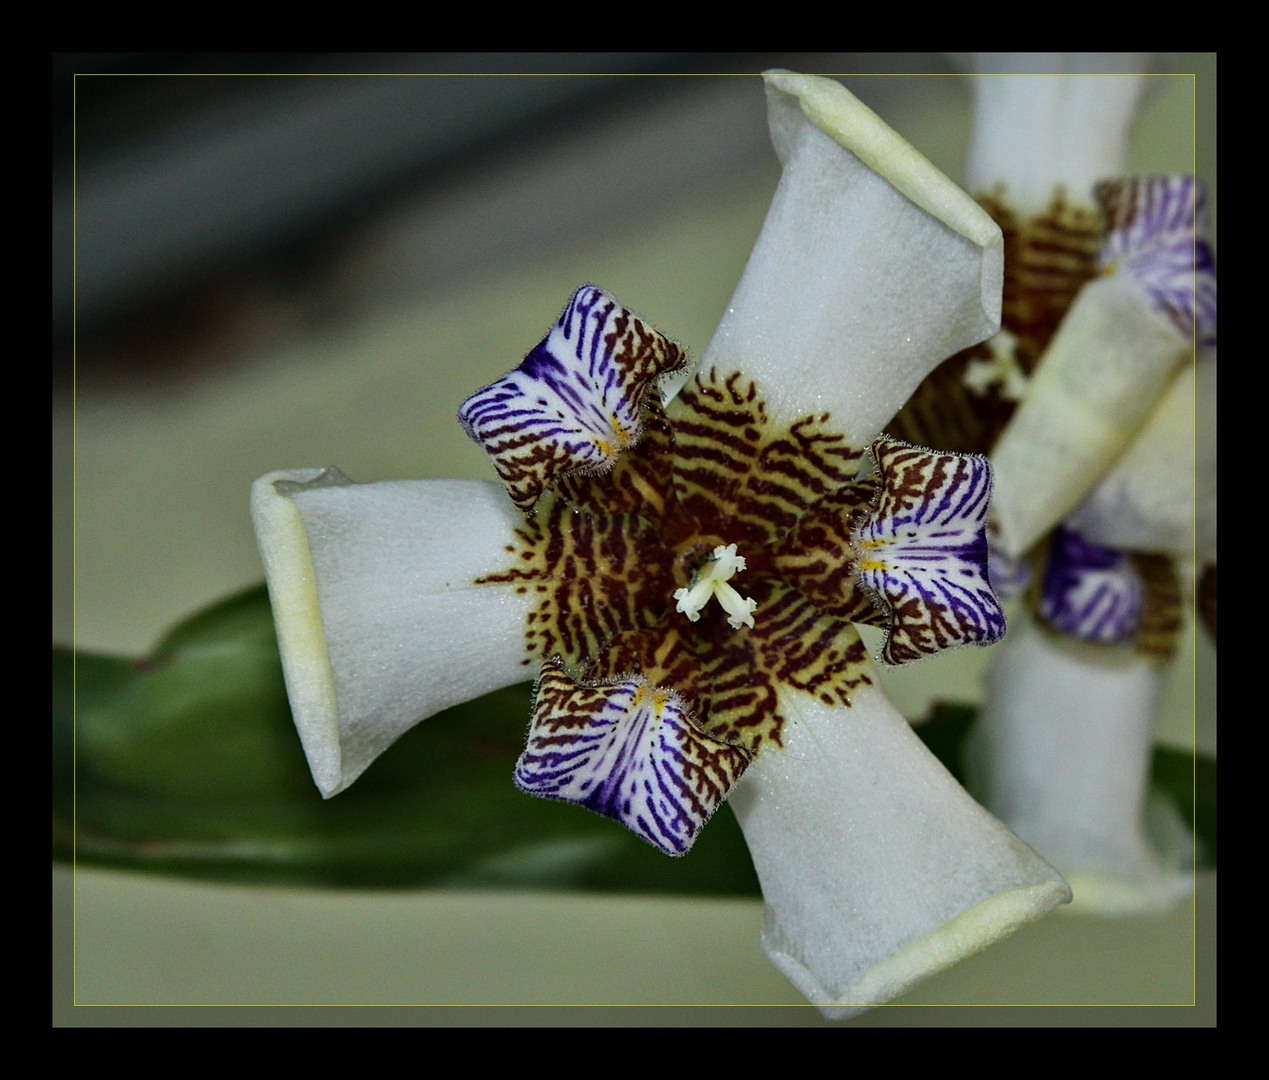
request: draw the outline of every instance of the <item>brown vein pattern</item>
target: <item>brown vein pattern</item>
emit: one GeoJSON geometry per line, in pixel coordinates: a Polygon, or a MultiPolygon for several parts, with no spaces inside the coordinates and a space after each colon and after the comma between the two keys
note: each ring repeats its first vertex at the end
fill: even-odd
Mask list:
{"type": "Polygon", "coordinates": [[[684,387],[670,409],[675,436],[674,485],[680,504],[704,534],[724,536],[742,547],[770,544],[791,531],[812,504],[856,477],[862,453],[828,428],[829,414],[803,417],[783,432],[770,423],[755,384],[736,372],[721,380],[713,369],[684,387]]]}
{"type": "Polygon", "coordinates": [[[762,577],[746,585],[746,592],[758,601],[753,630],[732,631],[723,612],[716,604],[705,609],[698,623],[679,622],[617,637],[587,671],[587,679],[610,682],[632,672],[643,673],[653,685],[670,686],[685,700],[701,730],[714,738],[756,754],[766,743],[781,745],[780,732],[785,719],[778,709],[778,688],[782,683],[813,694],[828,704],[849,706],[851,690],[870,683],[866,649],[850,623],[826,615],[793,587],[775,577],[762,577]]]}
{"type": "MultiPolygon", "coordinates": [[[[1009,333],[956,354],[934,369],[888,427],[893,434],[915,444],[959,452],[989,455],[1018,403],[1002,396],[998,384],[979,394],[965,383],[965,371],[972,363],[990,358],[994,350],[1010,349],[1014,360],[1027,375],[1034,370],[1080,288],[1095,276],[1101,242],[1108,229],[1127,223],[1134,203],[1109,199],[1101,209],[1070,202],[1060,186],[1045,213],[1023,220],[1008,205],[1002,189],[977,199],[1000,226],[1004,237],[1004,288],[1002,304],[1002,330],[1009,333]]],[[[1175,581],[1175,568],[1165,556],[1149,556],[1161,564],[1148,566],[1146,613],[1133,645],[1143,654],[1158,658],[1172,654],[1179,633],[1179,598],[1174,606],[1168,581],[1175,581]]],[[[1038,612],[1034,589],[1026,594],[1033,612],[1038,612]]]]}
{"type": "Polygon", "coordinates": [[[686,365],[687,352],[625,309],[611,295],[595,287],[585,285],[577,289],[552,329],[515,370],[469,397],[460,408],[458,418],[471,437],[485,448],[516,507],[529,513],[543,492],[566,476],[606,471],[639,438],[645,400],[654,390],[654,380],[686,365]]]}
{"type": "Polygon", "coordinates": [[[1169,660],[1176,651],[1182,627],[1182,597],[1180,585],[1173,561],[1168,555],[1132,553],[1132,559],[1145,587],[1144,607],[1140,624],[1133,639],[1133,645],[1138,652],[1157,660],[1169,660]]]}
{"type": "Polygon", "coordinates": [[[947,360],[926,378],[889,427],[891,433],[911,443],[963,453],[988,454],[1016,407],[1016,402],[1001,395],[998,384],[979,394],[965,385],[964,374],[971,361],[989,359],[995,350],[1011,350],[1014,360],[1026,375],[1032,372],[1082,285],[1095,276],[1103,226],[1097,209],[1068,201],[1064,189],[1059,186],[1047,211],[1026,220],[1011,211],[1000,189],[977,199],[1001,228],[1004,238],[1004,287],[1002,305],[1002,329],[1012,335],[971,347],[947,360]]]}
{"type": "Polygon", "coordinates": [[[1101,215],[1093,206],[1068,201],[1065,190],[1059,186],[1048,209],[1032,218],[1021,219],[1009,208],[1000,189],[977,200],[1000,225],[1004,236],[1005,279],[1002,306],[1002,326],[1018,338],[1018,359],[1027,375],[1034,369],[1065,314],[1083,285],[1097,274],[1097,258],[1103,233],[1101,215]]]}
{"type": "Polygon", "coordinates": [[[562,480],[557,487],[558,494],[577,507],[596,514],[635,513],[654,521],[663,518],[673,498],[671,489],[674,460],[675,435],[661,404],[659,392],[654,389],[649,392],[642,420],[642,432],[638,442],[621,456],[610,471],[588,475],[573,475],[562,480]]]}
{"type": "Polygon", "coordinates": [[[643,676],[651,686],[673,689],[702,733],[751,754],[769,744],[780,745],[784,718],[778,710],[778,687],[789,686],[814,694],[827,703],[849,706],[852,690],[870,681],[868,656],[850,621],[884,620],[851,577],[848,535],[854,514],[869,507],[875,482],[854,482],[863,454],[830,429],[830,415],[806,416],[783,430],[771,421],[755,384],[736,373],[721,378],[714,370],[697,376],[664,412],[655,399],[646,407],[641,440],[609,473],[567,479],[538,504],[538,510],[518,531],[511,567],[479,582],[516,582],[541,597],[525,628],[531,655],[544,659],[558,654],[590,688],[643,676]],[[673,591],[688,584],[700,560],[719,543],[736,543],[749,565],[731,584],[757,601],[754,628],[732,629],[718,603],[709,603],[695,624],[674,609],[673,591]]]}
{"type": "Polygon", "coordinates": [[[518,583],[517,592],[535,592],[540,600],[527,619],[526,640],[531,655],[540,659],[559,654],[571,665],[579,665],[595,655],[616,633],[658,624],[672,604],[671,560],[656,529],[631,514],[595,515],[583,513],[565,501],[550,495],[543,497],[537,513],[516,530],[518,546],[507,546],[514,562],[506,571],[478,579],[475,583],[518,583]]]}
{"type": "Polygon", "coordinates": [[[815,503],[790,533],[777,543],[774,551],[775,567],[779,576],[810,600],[823,612],[843,621],[885,626],[888,620],[856,578],[850,539],[860,518],[867,513],[876,499],[877,483],[875,476],[862,481],[851,482],[815,503]]]}

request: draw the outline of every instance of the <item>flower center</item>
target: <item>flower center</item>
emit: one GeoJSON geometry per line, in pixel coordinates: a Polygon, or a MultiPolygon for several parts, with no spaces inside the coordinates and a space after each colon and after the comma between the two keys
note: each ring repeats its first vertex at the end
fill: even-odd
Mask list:
{"type": "Polygon", "coordinates": [[[686,614],[691,622],[699,621],[701,610],[714,596],[728,613],[728,623],[736,630],[743,624],[751,628],[755,625],[752,613],[757,606],[755,599],[742,597],[728,582],[733,576],[746,568],[746,559],[737,554],[737,544],[717,546],[703,564],[697,569],[689,586],[675,590],[674,597],[677,601],[677,611],[686,614]]]}

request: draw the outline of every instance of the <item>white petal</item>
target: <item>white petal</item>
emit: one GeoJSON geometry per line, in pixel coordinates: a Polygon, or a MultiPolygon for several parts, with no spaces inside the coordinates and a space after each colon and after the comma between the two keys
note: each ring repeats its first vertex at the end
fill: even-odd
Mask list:
{"type": "Polygon", "coordinates": [[[856,446],[863,446],[886,424],[928,371],[950,354],[992,335],[999,327],[1002,270],[1002,234],[986,213],[839,84],[829,79],[770,73],[767,84],[771,136],[785,169],[762,231],[724,318],[703,358],[702,371],[715,366],[722,377],[737,369],[756,381],[773,418],[790,423],[809,413],[832,412],[835,426],[856,446]]]}
{"type": "Polygon", "coordinates": [[[996,74],[1012,70],[1028,72],[1061,70],[1127,72],[1144,70],[1149,54],[1069,54],[1038,58],[1033,54],[976,54],[974,68],[974,125],[965,183],[971,192],[988,192],[1003,181],[1005,199],[1014,211],[1024,215],[1040,213],[1050,205],[1056,185],[1065,185],[1068,199],[1093,205],[1092,186],[1097,181],[1124,173],[1128,131],[1146,80],[1139,74],[996,74]]]}
{"type": "Polygon", "coordinates": [[[523,637],[532,594],[517,594],[513,585],[476,585],[474,579],[507,568],[519,516],[496,483],[476,481],[414,481],[354,484],[336,470],[303,469],[269,473],[252,487],[252,514],[266,569],[292,711],[317,786],[327,798],[349,786],[380,753],[417,722],[452,705],[533,676],[523,637]]]}
{"type": "Polygon", "coordinates": [[[1197,548],[1200,564],[1216,559],[1216,441],[1195,442],[1196,417],[1215,429],[1216,362],[1214,357],[1181,369],[1143,430],[1099,485],[1068,519],[1068,524],[1092,540],[1106,546],[1171,554],[1189,558],[1197,548]]]}
{"type": "Polygon", "coordinates": [[[1024,398],[990,455],[994,471],[993,513],[999,523],[1001,546],[1011,555],[1021,554],[1048,530],[1064,518],[1103,476],[1146,422],[1180,362],[1189,353],[1190,343],[1156,307],[1140,286],[1126,273],[1094,280],[1080,292],[1042,358],[1024,398]]]}
{"type": "Polygon", "coordinates": [[[827,706],[812,696],[785,690],[779,704],[789,717],[782,733],[784,748],[764,750],[744,774],[729,800],[741,824],[761,882],[765,903],[762,944],[769,957],[828,1018],[840,1019],[898,996],[918,981],[970,956],[1070,899],[1065,882],[1029,848],[972,800],[930,753],[874,683],[853,695],[851,708],[827,706]]]}
{"type": "Polygon", "coordinates": [[[1154,852],[1145,833],[1148,777],[1155,723],[1166,670],[1127,647],[1096,646],[1060,640],[1039,630],[1028,617],[1018,617],[997,650],[987,678],[988,698],[980,717],[975,753],[984,777],[984,797],[988,806],[1069,878],[1076,906],[1103,913],[1164,910],[1188,894],[1192,878],[1181,867],[1188,851],[1154,852]]]}

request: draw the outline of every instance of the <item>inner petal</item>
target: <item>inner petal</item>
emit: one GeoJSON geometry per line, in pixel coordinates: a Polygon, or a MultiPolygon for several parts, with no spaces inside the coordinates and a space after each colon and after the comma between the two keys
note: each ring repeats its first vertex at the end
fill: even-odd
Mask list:
{"type": "Polygon", "coordinates": [[[840,620],[884,626],[888,619],[888,610],[878,606],[870,592],[859,583],[855,570],[855,553],[851,546],[851,538],[859,520],[868,513],[877,496],[877,482],[874,476],[845,485],[813,506],[794,530],[780,541],[774,552],[774,568],[782,579],[801,593],[823,612],[840,620]]]}
{"type": "Polygon", "coordinates": [[[852,544],[857,556],[856,571],[861,581],[890,612],[890,626],[881,657],[892,666],[967,643],[989,645],[1004,635],[1005,619],[989,582],[986,525],[991,489],[991,468],[986,458],[951,454],[937,454],[884,438],[872,445],[882,484],[877,504],[856,530],[852,544]]]}
{"type": "Polygon", "coordinates": [[[643,402],[656,378],[685,366],[687,352],[629,312],[605,291],[589,285],[578,288],[549,334],[514,371],[468,398],[459,410],[459,419],[471,438],[484,446],[515,505],[527,513],[550,484],[569,474],[601,471],[611,467],[620,453],[640,438],[643,402]]]}
{"type": "Polygon", "coordinates": [[[1060,526],[1055,532],[1039,603],[1040,612],[1052,626],[1074,637],[1103,644],[1115,644],[1129,640],[1139,627],[1144,607],[1145,589],[1140,575],[1128,554],[1091,543],[1074,530],[1060,526]]]}
{"type": "Polygon", "coordinates": [[[1105,273],[1123,269],[1139,282],[1159,309],[1165,312],[1185,338],[1193,336],[1200,346],[1210,348],[1216,345],[1216,282],[1214,261],[1207,233],[1207,208],[1204,184],[1189,175],[1113,179],[1098,184],[1096,190],[1107,220],[1107,231],[1100,257],[1105,273]]]}
{"type": "Polygon", "coordinates": [[[534,712],[528,743],[515,769],[516,784],[527,793],[576,803],[615,819],[669,855],[682,855],[691,847],[698,832],[749,764],[749,753],[707,737],[692,724],[686,704],[678,695],[637,675],[606,684],[584,685],[570,679],[558,658],[546,661],[537,685],[534,712]]]}

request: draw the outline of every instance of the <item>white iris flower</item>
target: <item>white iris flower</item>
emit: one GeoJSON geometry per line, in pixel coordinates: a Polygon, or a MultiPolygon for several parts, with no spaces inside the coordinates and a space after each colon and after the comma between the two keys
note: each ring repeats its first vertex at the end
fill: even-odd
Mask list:
{"type": "Polygon", "coordinates": [[[1063,879],[963,792],[886,699],[852,622],[885,625],[884,661],[896,664],[963,643],[990,644],[1004,632],[1003,616],[987,582],[985,524],[992,480],[985,458],[924,452],[878,434],[920,381],[942,359],[999,329],[1001,233],[988,216],[836,82],[775,72],[766,77],[771,135],[785,170],[764,227],[723,320],[692,377],[685,352],[596,286],[579,287],[547,336],[512,373],[468,398],[459,419],[488,452],[502,483],[445,481],[353,484],[335,469],[284,470],[257,481],[252,501],[296,723],[317,784],[328,797],[344,789],[405,730],[443,708],[537,674],[534,715],[515,781],[525,792],[578,803],[614,818],[670,855],[685,853],[713,810],[729,797],[752,853],[766,903],[762,944],[774,962],[829,1017],[842,1017],[888,999],[1067,901],[1063,879]],[[878,470],[860,475],[865,451],[878,470]]]}

